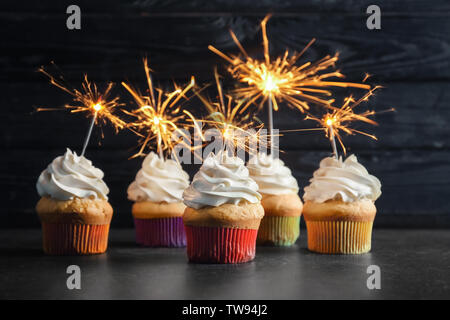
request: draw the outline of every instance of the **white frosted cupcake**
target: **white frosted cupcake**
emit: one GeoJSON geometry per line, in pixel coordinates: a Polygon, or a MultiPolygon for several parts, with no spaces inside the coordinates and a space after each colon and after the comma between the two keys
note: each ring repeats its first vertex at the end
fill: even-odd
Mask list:
{"type": "Polygon", "coordinates": [[[344,161],[329,157],[322,160],[319,169],[315,171],[309,186],[305,187],[304,199],[305,203],[303,212],[307,227],[308,237],[308,246],[309,250],[322,253],[333,253],[358,254],[370,251],[371,247],[371,239],[373,222],[376,214],[375,200],[381,195],[381,183],[377,178],[369,174],[365,168],[358,162],[356,156],[351,155],[344,161]]]}
{"type": "Polygon", "coordinates": [[[104,173],[99,169],[94,167],[91,162],[82,156],[78,156],[68,148],[65,154],[54,159],[40,175],[36,185],[39,194],[41,198],[37,204],[36,209],[41,221],[43,233],[43,248],[45,253],[57,255],[74,254],[95,254],[105,252],[107,248],[110,223],[114,211],[108,201],[109,190],[103,180],[104,173]]]}
{"type": "Polygon", "coordinates": [[[296,180],[292,175],[291,170],[285,166],[283,161],[278,158],[274,158],[270,155],[262,153],[251,158],[247,165],[251,177],[258,185],[262,198],[261,203],[264,208],[265,214],[262,220],[258,234],[257,243],[280,246],[289,246],[295,243],[299,235],[299,226],[303,205],[298,194],[299,188],[296,180]]]}
{"type": "Polygon", "coordinates": [[[258,192],[258,186],[249,176],[248,170],[241,159],[236,157],[231,157],[222,152],[217,155],[211,154],[205,160],[202,166],[195,176],[189,188],[185,190],[183,197],[187,207],[183,218],[187,234],[187,252],[189,260],[193,262],[210,263],[238,263],[250,261],[255,257],[256,238],[260,222],[265,212],[260,204],[261,196],[258,192]]]}
{"type": "Polygon", "coordinates": [[[183,192],[189,185],[189,175],[185,172],[177,161],[169,159],[165,160],[160,158],[156,153],[152,152],[144,158],[141,169],[138,172],[135,179],[130,185],[128,189],[128,199],[135,202],[132,207],[132,213],[134,218],[136,230],[136,239],[137,243],[147,246],[181,247],[186,245],[186,238],[182,218],[185,208],[182,198],[183,192]]]}

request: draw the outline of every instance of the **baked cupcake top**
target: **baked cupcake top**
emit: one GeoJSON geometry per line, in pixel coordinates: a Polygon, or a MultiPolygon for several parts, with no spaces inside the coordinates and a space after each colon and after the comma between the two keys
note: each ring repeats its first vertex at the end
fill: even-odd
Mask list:
{"type": "Polygon", "coordinates": [[[183,196],[185,205],[192,208],[197,209],[209,206],[217,207],[223,204],[233,204],[237,205],[244,201],[251,203],[259,203],[262,197],[258,192],[258,186],[256,182],[249,177],[249,172],[240,158],[230,156],[225,152],[219,152],[216,156],[212,152],[204,161],[200,169],[196,174],[190,186],[184,192],[183,196]]]}
{"type": "Polygon", "coordinates": [[[358,163],[356,155],[350,155],[344,162],[341,157],[338,160],[332,157],[324,158],[320,163],[320,168],[314,172],[313,177],[310,181],[310,185],[304,188],[305,193],[303,197],[305,201],[310,201],[318,203],[322,203],[329,200],[340,200],[344,202],[352,202],[360,200],[367,199],[374,201],[381,195],[381,182],[374,176],[370,175],[363,165],[358,163]]]}
{"type": "Polygon", "coordinates": [[[249,161],[247,165],[251,178],[259,185],[259,193],[275,195],[293,193],[297,194],[299,189],[296,179],[292,175],[291,170],[285,166],[284,162],[280,159],[264,153],[260,153],[252,157],[249,161]]]}
{"type": "Polygon", "coordinates": [[[86,198],[108,200],[107,195],[109,190],[103,179],[104,175],[103,171],[93,166],[91,161],[87,159],[83,156],[79,156],[74,152],[67,148],[66,153],[62,156],[56,157],[40,175],[36,185],[38,193],[41,197],[50,197],[54,199],[63,201],[75,198],[86,198]]]}
{"type": "Polygon", "coordinates": [[[160,158],[156,153],[152,152],[143,159],[142,167],[138,172],[135,179],[128,188],[128,199],[136,202],[147,201],[159,203],[164,202],[169,203],[182,202],[183,191],[189,186],[189,175],[185,172],[177,161],[169,159],[165,160],[160,158]]]}

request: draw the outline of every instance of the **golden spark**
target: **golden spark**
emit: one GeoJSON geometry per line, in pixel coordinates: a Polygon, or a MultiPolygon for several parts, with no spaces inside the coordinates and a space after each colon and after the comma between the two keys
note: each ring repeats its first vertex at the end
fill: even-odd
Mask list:
{"type": "Polygon", "coordinates": [[[232,30],[230,30],[231,37],[238,47],[243,56],[239,55],[226,55],[211,45],[207,47],[212,51],[224,59],[229,63],[228,71],[235,79],[248,85],[235,90],[236,97],[240,99],[247,99],[246,103],[240,112],[244,112],[249,106],[259,100],[259,110],[267,100],[272,104],[275,111],[279,110],[279,102],[286,101],[288,105],[304,112],[309,109],[309,103],[325,106],[331,105],[334,101],[331,97],[330,87],[351,87],[369,90],[371,85],[359,83],[332,81],[328,78],[344,78],[343,74],[338,70],[328,72],[324,70],[334,67],[339,58],[337,53],[333,56],[328,55],[315,62],[307,62],[301,65],[295,65],[299,59],[310,46],[314,43],[315,39],[311,40],[301,52],[290,55],[288,51],[275,59],[270,58],[266,25],[271,15],[267,15],[261,22],[264,52],[264,61],[251,58],[241,44],[232,30]]]}
{"type": "MultiPolygon", "coordinates": [[[[76,105],[65,105],[64,108],[70,110],[71,113],[75,113],[86,112],[88,116],[92,116],[95,123],[97,125],[105,124],[109,122],[115,129],[116,133],[121,129],[125,128],[126,124],[116,113],[116,108],[124,105],[119,102],[119,97],[110,98],[111,90],[115,84],[109,82],[104,91],[100,91],[95,83],[89,81],[86,74],[81,85],[81,90],[73,89],[66,85],[62,77],[58,80],[44,69],[44,67],[42,67],[37,70],[50,78],[50,83],[73,96],[73,100],[76,105]]],[[[36,111],[46,111],[61,110],[60,108],[37,108],[36,111]]]]}
{"type": "Polygon", "coordinates": [[[215,69],[215,79],[218,96],[218,101],[210,101],[197,92],[195,92],[206,108],[209,114],[206,119],[202,120],[205,123],[216,129],[221,135],[223,142],[223,147],[227,146],[236,149],[240,149],[244,150],[250,154],[254,154],[258,152],[258,147],[267,147],[268,144],[267,139],[270,135],[263,135],[261,130],[264,124],[254,117],[247,113],[243,115],[239,112],[244,106],[244,100],[235,101],[232,96],[228,95],[224,96],[217,71],[215,69]]]}
{"type": "Polygon", "coordinates": [[[174,83],[174,91],[166,93],[161,88],[154,88],[150,72],[152,71],[148,66],[147,59],[144,59],[144,65],[148,86],[148,95],[143,95],[126,83],[122,82],[123,85],[133,97],[138,106],[136,110],[126,113],[133,116],[137,119],[130,123],[129,127],[142,138],[140,142],[140,150],[133,157],[145,155],[144,150],[152,142],[156,141],[156,149],[162,159],[165,152],[169,154],[178,143],[183,143],[182,139],[175,141],[174,138],[175,133],[181,134],[180,136],[188,138],[182,129],[188,126],[185,122],[186,119],[190,119],[197,125],[194,117],[186,110],[182,110],[181,101],[187,101],[190,99],[185,95],[195,84],[195,80],[192,76],[190,83],[182,89],[174,83]]]}
{"type": "MultiPolygon", "coordinates": [[[[375,90],[381,88],[379,85],[373,88],[360,98],[356,100],[351,96],[345,98],[343,104],[340,108],[329,106],[330,112],[326,113],[321,119],[308,114],[305,119],[308,120],[312,120],[318,122],[322,127],[325,132],[326,137],[330,139],[333,147],[333,152],[337,157],[337,152],[334,140],[336,138],[339,142],[339,143],[345,155],[346,153],[346,149],[342,139],[342,133],[345,133],[349,135],[359,134],[364,135],[372,139],[377,140],[376,136],[350,127],[351,123],[358,121],[374,125],[378,125],[378,123],[368,117],[378,114],[376,111],[370,110],[359,113],[354,113],[354,108],[366,101],[373,95],[375,90]]],[[[382,112],[394,111],[394,108],[382,112]]]]}

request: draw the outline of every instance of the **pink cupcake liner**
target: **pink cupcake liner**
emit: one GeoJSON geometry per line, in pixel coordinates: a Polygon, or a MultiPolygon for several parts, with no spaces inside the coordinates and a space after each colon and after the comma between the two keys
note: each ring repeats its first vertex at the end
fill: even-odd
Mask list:
{"type": "Polygon", "coordinates": [[[257,230],[251,229],[224,228],[216,227],[203,227],[185,226],[187,239],[187,253],[189,261],[199,263],[213,263],[230,264],[247,262],[253,260],[255,256],[257,230]]]}
{"type": "Polygon", "coordinates": [[[182,247],[186,246],[186,237],[182,217],[175,217],[171,218],[140,219],[135,218],[136,242],[144,246],[153,247],[182,247]]]}

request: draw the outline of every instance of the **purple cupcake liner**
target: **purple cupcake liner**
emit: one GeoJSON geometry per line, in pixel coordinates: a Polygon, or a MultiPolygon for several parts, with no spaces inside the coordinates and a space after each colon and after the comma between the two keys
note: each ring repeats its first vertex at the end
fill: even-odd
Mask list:
{"type": "Polygon", "coordinates": [[[171,218],[140,219],[135,218],[136,242],[141,245],[151,247],[182,247],[186,246],[186,236],[182,217],[175,217],[171,218]]]}

